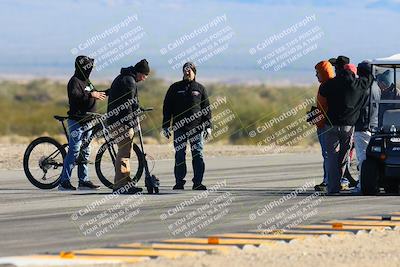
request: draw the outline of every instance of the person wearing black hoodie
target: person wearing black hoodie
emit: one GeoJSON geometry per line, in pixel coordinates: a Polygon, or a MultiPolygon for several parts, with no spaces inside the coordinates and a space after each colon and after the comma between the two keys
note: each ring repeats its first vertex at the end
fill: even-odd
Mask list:
{"type": "Polygon", "coordinates": [[[195,80],[196,72],[196,68],[193,62],[186,62],[183,67],[183,79],[171,85],[166,94],[163,106],[163,130],[162,134],[168,139],[171,134],[171,128],[174,133],[175,163],[174,171],[176,182],[173,190],[183,190],[186,182],[184,179],[187,173],[186,162],[186,147],[188,140],[190,144],[192,155],[192,163],[194,175],[193,180],[193,190],[206,190],[206,187],[202,183],[205,167],[203,156],[203,138],[207,139],[211,134],[211,111],[208,97],[206,89],[199,83],[195,80]]]}
{"type": "MultiPolygon", "coordinates": [[[[362,163],[366,158],[366,151],[372,134],[371,131],[378,129],[378,110],[379,112],[377,101],[379,101],[381,97],[381,93],[377,84],[375,83],[371,85],[370,90],[366,90],[363,100],[362,109],[361,107],[360,115],[355,125],[354,142],[358,164],[358,170],[361,170],[362,163]]],[[[352,191],[354,193],[361,193],[361,180],[360,182],[361,175],[359,175],[359,179],[357,185],[352,191]]]]}
{"type": "Polygon", "coordinates": [[[368,90],[372,82],[371,67],[369,63],[361,63],[358,65],[359,75],[358,79],[352,71],[344,69],[344,63],[336,62],[336,67],[337,73],[336,77],[325,83],[320,90],[321,95],[327,98],[329,108],[327,114],[327,122],[328,130],[326,134],[326,147],[328,155],[328,194],[338,194],[340,190],[340,180],[344,173],[350,149],[351,139],[354,131],[354,127],[360,115],[360,111],[364,103],[364,97],[366,90],[368,90]]]}
{"type": "Polygon", "coordinates": [[[96,108],[96,100],[104,100],[106,96],[104,92],[95,91],[93,86],[90,82],[89,77],[94,65],[94,59],[84,56],[78,56],[75,61],[75,73],[68,82],[67,89],[69,102],[68,121],[69,141],[68,139],[69,148],[64,163],[60,179],[59,191],[77,190],[70,182],[72,171],[78,160],[78,174],[79,182],[78,189],[96,189],[100,187],[94,184],[89,180],[87,163],[89,158],[90,148],[87,143],[90,139],[92,132],[85,130],[86,123],[91,119],[87,112],[95,112],[96,108]]]}
{"type": "Polygon", "coordinates": [[[136,118],[139,113],[138,93],[137,88],[137,83],[145,80],[150,72],[149,64],[145,58],[133,66],[121,69],[120,73],[114,80],[109,91],[108,106],[107,110],[108,118],[107,122],[109,129],[116,133],[113,137],[118,146],[118,150],[115,161],[115,174],[113,192],[117,191],[122,194],[135,194],[142,191],[142,188],[135,187],[130,176],[130,164],[129,162],[132,148],[132,144],[134,133],[134,129],[136,126],[136,118]],[[129,190],[118,190],[125,187],[129,190]]]}

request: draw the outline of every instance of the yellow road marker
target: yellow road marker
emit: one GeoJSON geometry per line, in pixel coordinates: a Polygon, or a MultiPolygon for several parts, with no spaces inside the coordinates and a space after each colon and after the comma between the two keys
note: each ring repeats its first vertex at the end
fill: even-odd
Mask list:
{"type": "Polygon", "coordinates": [[[338,221],[334,220],[336,221],[329,221],[326,223],[332,223],[330,224],[339,223],[340,223],[344,225],[365,226],[390,226],[388,227],[400,226],[400,221],[381,221],[363,220],[342,220],[338,221]]]}
{"type": "MultiPolygon", "coordinates": [[[[342,229],[340,230],[372,230],[374,229],[381,230],[388,228],[384,226],[380,226],[362,225],[348,225],[344,224],[342,229]]],[[[334,230],[332,227],[332,225],[300,225],[295,227],[297,228],[295,229],[308,229],[317,230],[315,229],[322,230],[334,230]]],[[[333,222],[327,222],[330,224],[333,222]]]]}
{"type": "MultiPolygon", "coordinates": [[[[274,242],[269,240],[253,239],[243,239],[219,238],[219,243],[217,244],[226,245],[238,245],[236,246],[245,245],[249,245],[274,244],[274,242]]],[[[163,242],[169,243],[190,244],[209,244],[209,239],[207,238],[183,238],[181,239],[180,239],[163,240],[163,242]]]]}
{"type": "MultiPolygon", "coordinates": [[[[296,229],[298,230],[292,229],[286,229],[281,231],[278,233],[289,234],[297,234],[310,235],[308,234],[315,235],[328,235],[337,234],[350,235],[354,233],[347,231],[328,230],[308,230],[306,229],[302,230],[296,229]]],[[[272,232],[268,232],[264,230],[251,230],[248,232],[254,232],[262,234],[267,234],[271,235],[276,234],[272,232]]]]}
{"type": "Polygon", "coordinates": [[[214,236],[210,237],[208,237],[208,244],[217,245],[219,244],[219,238],[214,236]]]}
{"type": "Polygon", "coordinates": [[[157,243],[147,244],[134,243],[130,244],[122,244],[117,247],[121,247],[126,248],[147,249],[149,248],[156,249],[161,249],[180,250],[184,250],[205,251],[219,251],[224,253],[228,253],[231,249],[232,251],[232,246],[216,245],[210,245],[182,244],[175,244],[157,243]]]}
{"type": "Polygon", "coordinates": [[[282,234],[257,234],[237,233],[229,233],[225,234],[220,234],[215,236],[226,238],[250,239],[256,239],[277,240],[288,240],[299,239],[303,239],[311,237],[316,237],[319,235],[302,235],[282,234]]]}
{"type": "Polygon", "coordinates": [[[75,257],[75,256],[72,252],[68,251],[68,252],[61,251],[59,255],[62,259],[63,258],[70,259],[75,257]]]}
{"type": "Polygon", "coordinates": [[[338,230],[344,229],[343,228],[343,224],[341,223],[332,223],[332,228],[338,230]]]}
{"type": "Polygon", "coordinates": [[[396,216],[385,215],[381,216],[362,216],[354,217],[354,219],[369,220],[379,220],[377,221],[383,220],[396,221],[400,221],[400,216],[396,216]]]}
{"type": "Polygon", "coordinates": [[[103,262],[105,263],[109,262],[116,263],[135,263],[140,262],[151,259],[147,257],[115,257],[103,256],[105,257],[99,256],[80,256],[74,255],[76,256],[70,259],[61,257],[58,255],[31,255],[29,256],[21,256],[13,257],[14,259],[33,260],[38,260],[49,261],[53,262],[56,261],[75,262],[81,261],[84,262],[93,262],[98,264],[103,262]]]}
{"type": "Polygon", "coordinates": [[[96,249],[91,249],[72,251],[77,255],[86,255],[109,256],[136,256],[159,257],[163,257],[175,259],[181,256],[193,256],[198,255],[199,252],[188,251],[182,250],[179,251],[175,250],[166,250],[144,249],[124,249],[102,248],[96,249]]]}

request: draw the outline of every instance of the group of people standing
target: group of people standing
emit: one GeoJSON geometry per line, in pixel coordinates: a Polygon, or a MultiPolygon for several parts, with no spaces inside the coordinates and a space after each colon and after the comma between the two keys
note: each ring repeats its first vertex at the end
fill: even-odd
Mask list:
{"type": "MultiPolygon", "coordinates": [[[[319,62],[315,67],[317,79],[320,83],[316,100],[318,109],[322,114],[321,119],[316,122],[317,132],[322,151],[324,175],[323,182],[314,188],[318,191],[325,191],[330,194],[339,194],[342,187],[341,182],[345,174],[345,170],[349,163],[349,153],[354,144],[358,163],[358,170],[361,170],[362,163],[366,158],[366,150],[371,137],[371,131],[380,127],[385,109],[376,103],[382,99],[396,99],[400,94],[394,85],[390,69],[376,75],[376,86],[374,82],[370,61],[364,61],[356,66],[350,63],[350,59],[344,55],[339,57],[319,62]]],[[[353,193],[361,193],[361,184],[359,179],[357,185],[352,189],[353,193]]]]}
{"type": "MultiPolygon", "coordinates": [[[[364,61],[355,66],[346,55],[319,62],[315,67],[317,79],[320,83],[316,100],[320,119],[313,121],[317,128],[317,132],[322,151],[324,175],[323,182],[314,188],[319,191],[326,191],[330,194],[340,194],[342,177],[348,164],[349,153],[354,143],[360,168],[366,157],[366,151],[371,135],[371,128],[380,127],[379,122],[384,110],[375,104],[370,105],[370,99],[400,99],[400,92],[393,84],[390,71],[386,71],[376,76],[377,86],[371,86],[373,82],[372,67],[368,61],[364,61]]],[[[139,108],[137,83],[145,81],[151,71],[147,60],[143,59],[134,66],[122,68],[119,75],[115,78],[107,92],[96,92],[89,79],[95,60],[85,56],[77,56],[75,63],[75,72],[68,84],[67,89],[70,108],[68,112],[69,149],[64,163],[59,190],[77,190],[70,182],[71,174],[74,166],[78,165],[79,189],[96,189],[100,187],[89,180],[87,164],[90,152],[88,145],[84,145],[85,140],[91,139],[91,131],[85,131],[85,126],[90,120],[90,112],[96,111],[96,100],[104,101],[108,95],[108,125],[115,129],[119,136],[112,136],[118,147],[115,163],[114,192],[134,181],[130,176],[129,160],[139,108]]],[[[174,169],[175,181],[174,190],[183,190],[187,173],[186,158],[186,148],[188,141],[191,147],[193,172],[193,190],[207,190],[202,183],[205,167],[203,157],[203,142],[211,133],[211,111],[206,88],[196,81],[197,68],[191,61],[183,65],[183,79],[171,85],[165,96],[163,110],[162,134],[168,139],[173,134],[175,153],[175,164],[174,169]]],[[[143,190],[133,185],[126,193],[134,194],[143,190]]],[[[361,191],[361,182],[354,189],[355,193],[361,191]]]]}
{"type": "MultiPolygon", "coordinates": [[[[94,65],[94,59],[84,56],[77,56],[75,63],[75,72],[68,84],[67,89],[70,108],[68,112],[69,149],[64,164],[60,180],[59,190],[64,191],[77,190],[70,182],[73,168],[78,164],[78,176],[79,180],[78,189],[89,190],[97,189],[100,187],[92,183],[89,178],[87,165],[89,160],[90,150],[88,143],[91,138],[92,132],[86,130],[87,123],[91,120],[91,112],[96,112],[96,101],[104,101],[108,95],[107,116],[107,127],[117,134],[111,137],[118,147],[115,162],[115,174],[113,191],[123,194],[135,194],[143,190],[134,185],[131,177],[129,160],[131,155],[133,138],[137,127],[136,119],[140,114],[137,83],[145,81],[150,73],[150,68],[147,60],[143,59],[134,66],[121,69],[120,73],[113,81],[110,88],[104,92],[96,91],[90,82],[89,77],[94,65]]],[[[186,144],[190,143],[192,155],[192,162],[194,175],[192,190],[206,190],[206,186],[202,184],[205,166],[203,158],[203,141],[211,135],[211,112],[207,92],[203,85],[196,81],[197,67],[191,62],[186,62],[183,67],[183,79],[171,85],[166,94],[164,102],[163,113],[162,133],[168,139],[173,133],[173,138],[175,150],[175,164],[174,171],[176,183],[173,190],[184,190],[186,172],[186,144]]]]}

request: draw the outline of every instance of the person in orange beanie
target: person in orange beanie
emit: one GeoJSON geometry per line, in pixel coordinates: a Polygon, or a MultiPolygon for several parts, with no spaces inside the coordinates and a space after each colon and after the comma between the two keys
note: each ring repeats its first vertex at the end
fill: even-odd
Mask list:
{"type": "Polygon", "coordinates": [[[317,105],[321,119],[316,122],[317,132],[318,138],[321,148],[323,159],[323,168],[324,172],[323,181],[321,184],[315,186],[315,191],[325,191],[328,181],[327,157],[327,153],[325,143],[324,133],[326,132],[325,121],[326,123],[326,113],[328,109],[327,99],[320,94],[320,89],[322,84],[331,79],[335,76],[334,71],[332,64],[328,61],[322,61],[315,65],[316,76],[321,85],[319,87],[316,99],[317,105]]]}

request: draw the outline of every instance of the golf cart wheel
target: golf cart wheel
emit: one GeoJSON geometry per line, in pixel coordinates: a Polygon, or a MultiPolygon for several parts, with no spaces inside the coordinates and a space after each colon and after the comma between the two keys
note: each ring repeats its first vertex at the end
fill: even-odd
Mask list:
{"type": "Polygon", "coordinates": [[[398,194],[399,192],[399,186],[398,182],[394,181],[388,181],[385,185],[384,187],[385,193],[392,194],[398,194]]]}
{"type": "Polygon", "coordinates": [[[379,188],[378,184],[379,178],[379,174],[378,165],[376,161],[368,158],[364,160],[362,165],[361,172],[361,187],[363,195],[377,195],[379,188]]]}

